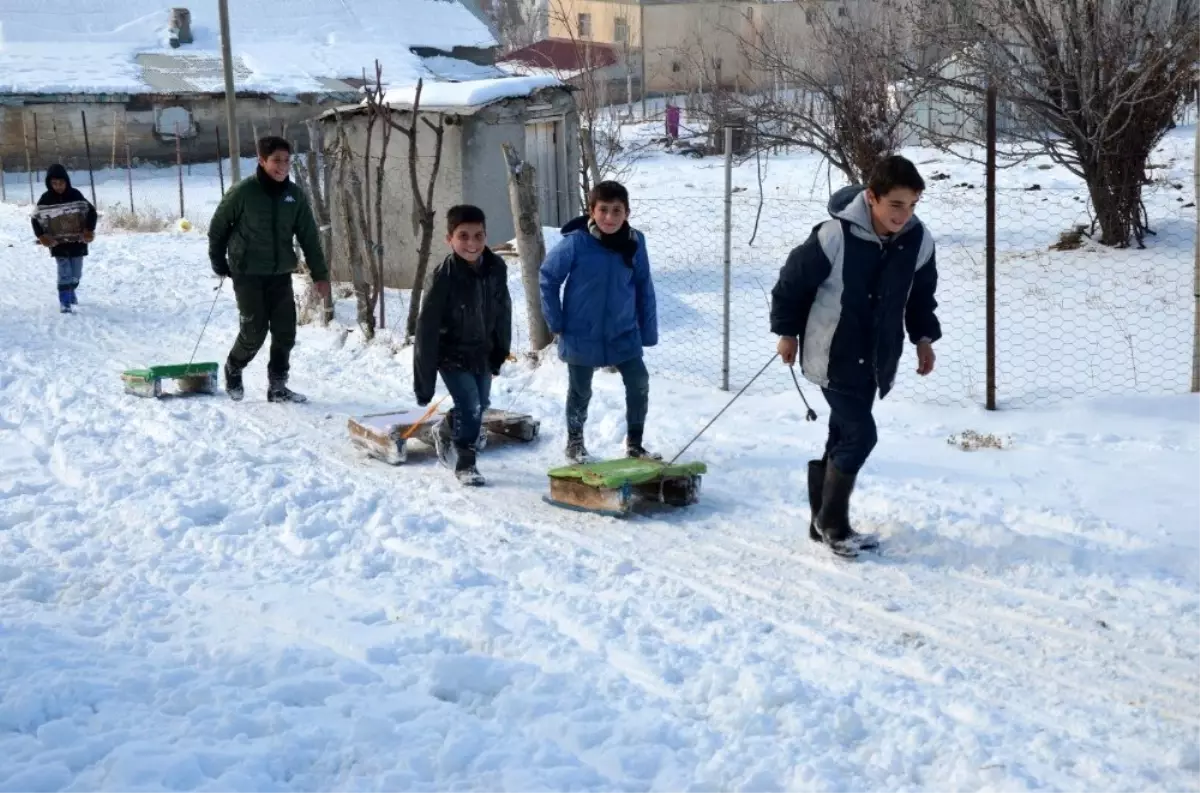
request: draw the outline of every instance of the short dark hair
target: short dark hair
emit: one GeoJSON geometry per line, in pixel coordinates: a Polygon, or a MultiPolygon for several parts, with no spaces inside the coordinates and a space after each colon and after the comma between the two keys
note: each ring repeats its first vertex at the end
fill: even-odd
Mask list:
{"type": "Polygon", "coordinates": [[[592,210],[599,202],[621,202],[629,210],[629,196],[628,191],[623,185],[616,181],[603,181],[596,184],[588,194],[588,211],[592,210]]]}
{"type": "Polygon", "coordinates": [[[278,151],[285,151],[290,154],[292,150],[291,145],[286,139],[278,136],[266,136],[259,139],[256,146],[258,156],[263,159],[267,159],[273,154],[278,151]]]}
{"type": "Polygon", "coordinates": [[[897,188],[906,188],[918,193],[925,191],[925,183],[913,162],[899,155],[891,155],[878,162],[872,170],[868,182],[868,187],[876,197],[881,197],[897,188]]]}
{"type": "Polygon", "coordinates": [[[464,204],[453,206],[447,210],[446,216],[447,224],[447,233],[452,235],[460,225],[477,223],[484,226],[486,231],[486,219],[484,211],[477,206],[464,204]]]}

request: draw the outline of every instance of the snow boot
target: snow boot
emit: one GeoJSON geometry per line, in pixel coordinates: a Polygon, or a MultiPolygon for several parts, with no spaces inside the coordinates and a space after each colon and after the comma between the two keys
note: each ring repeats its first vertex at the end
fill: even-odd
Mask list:
{"type": "Polygon", "coordinates": [[[591,462],[592,458],[584,445],[583,430],[576,431],[568,431],[568,438],[565,453],[569,462],[573,464],[585,464],[591,462]]]}
{"type": "Polygon", "coordinates": [[[79,284],[75,283],[76,284],[71,284],[68,290],[68,298],[71,305],[73,306],[78,304],[77,296],[76,295],[76,290],[79,284]]]}
{"type": "Polygon", "coordinates": [[[649,452],[642,444],[642,436],[643,434],[641,430],[630,430],[626,439],[626,455],[628,458],[660,461],[663,459],[661,454],[649,452]]]}
{"type": "Polygon", "coordinates": [[[234,401],[241,401],[244,397],[244,388],[241,370],[233,368],[227,360],[224,367],[225,387],[227,395],[234,401]]]}
{"type": "Polygon", "coordinates": [[[269,373],[269,383],[267,395],[268,402],[277,403],[302,403],[307,402],[307,397],[302,394],[290,390],[287,386],[287,375],[275,375],[269,373]]]}
{"type": "Polygon", "coordinates": [[[455,476],[462,485],[478,487],[485,485],[485,480],[476,468],[476,449],[470,446],[456,446],[455,476]]]}
{"type": "Polygon", "coordinates": [[[453,428],[454,412],[451,408],[440,420],[432,430],[432,441],[437,458],[442,465],[448,468],[454,469],[457,461],[457,451],[453,439],[453,428]]]}
{"type": "Polygon", "coordinates": [[[824,541],[816,526],[816,519],[821,507],[823,483],[825,476],[825,460],[809,460],[807,466],[807,485],[810,510],[809,536],[812,541],[819,543],[824,541]]]}
{"type": "Polygon", "coordinates": [[[60,313],[71,313],[72,311],[69,290],[66,286],[58,286],[58,292],[60,307],[60,313]]]}
{"type": "Polygon", "coordinates": [[[824,541],[836,555],[846,558],[855,558],[860,550],[869,550],[878,546],[878,537],[874,534],[860,534],[851,527],[849,520],[849,505],[856,481],[856,474],[847,474],[841,471],[831,462],[826,462],[821,497],[821,505],[816,518],[816,526],[824,541]]]}

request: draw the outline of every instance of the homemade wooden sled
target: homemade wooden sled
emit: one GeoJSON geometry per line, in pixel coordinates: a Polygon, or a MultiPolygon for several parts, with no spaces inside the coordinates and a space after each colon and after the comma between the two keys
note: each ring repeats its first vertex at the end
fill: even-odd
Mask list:
{"type": "MultiPolygon", "coordinates": [[[[430,413],[420,407],[384,413],[351,417],[348,421],[348,429],[352,443],[373,457],[391,465],[398,465],[407,461],[409,440],[418,440],[429,446],[434,446],[433,434],[445,413],[430,413]]],[[[528,414],[490,408],[484,413],[483,424],[489,433],[524,442],[535,441],[540,429],[540,422],[528,414]]]]}
{"type": "Polygon", "coordinates": [[[635,501],[643,500],[679,507],[688,506],[698,502],[702,475],[708,470],[703,462],[693,462],[669,464],[659,461],[629,458],[562,467],[548,471],[550,493],[542,500],[557,506],[616,517],[625,517],[632,511],[635,501]]]}
{"type": "Polygon", "coordinates": [[[86,201],[74,201],[66,203],[36,208],[33,213],[33,217],[41,227],[44,233],[52,237],[55,244],[83,242],[87,227],[87,218],[90,208],[86,201]]]}
{"type": "Polygon", "coordinates": [[[218,385],[218,364],[214,362],[153,366],[143,369],[131,369],[122,373],[125,393],[150,398],[159,398],[165,396],[162,381],[169,379],[175,381],[175,390],[171,395],[212,394],[216,392],[218,385]]]}

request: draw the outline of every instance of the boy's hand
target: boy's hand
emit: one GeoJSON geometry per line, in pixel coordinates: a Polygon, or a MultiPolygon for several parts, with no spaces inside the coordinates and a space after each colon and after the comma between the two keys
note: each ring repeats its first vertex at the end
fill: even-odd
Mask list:
{"type": "Polygon", "coordinates": [[[54,243],[53,238],[49,235],[44,234],[38,238],[40,244],[46,247],[53,247],[54,243]]]}
{"type": "Polygon", "coordinates": [[[85,243],[90,243],[94,241],[95,236],[94,231],[90,230],[85,230],[83,236],[85,243]]]}
{"type": "Polygon", "coordinates": [[[935,366],[936,356],[934,352],[932,343],[928,341],[920,341],[917,346],[917,358],[918,360],[917,373],[922,376],[926,376],[932,372],[935,366]]]}
{"type": "Polygon", "coordinates": [[[780,338],[777,344],[777,351],[784,364],[788,366],[793,366],[796,360],[798,349],[798,341],[796,337],[785,336],[780,338]]]}
{"type": "Polygon", "coordinates": [[[328,300],[330,296],[330,283],[327,281],[316,281],[314,284],[314,288],[318,295],[323,299],[328,300]]]}

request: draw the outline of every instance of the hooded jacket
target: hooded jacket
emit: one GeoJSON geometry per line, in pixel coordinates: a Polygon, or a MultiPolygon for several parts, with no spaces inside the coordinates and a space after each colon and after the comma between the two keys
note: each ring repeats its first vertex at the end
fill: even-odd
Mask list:
{"type": "MultiPolygon", "coordinates": [[[[46,190],[36,203],[40,207],[61,205],[73,202],[82,202],[87,205],[88,211],[85,226],[88,230],[94,232],[98,218],[96,209],[83,195],[79,190],[73,187],[67,169],[62,164],[53,164],[47,170],[45,181],[46,190]],[[62,194],[55,192],[51,186],[52,179],[63,179],[68,187],[62,194]]],[[[89,251],[87,243],[81,242],[71,242],[53,246],[50,250],[50,256],[57,258],[73,258],[87,256],[89,251]]],[[[31,221],[34,234],[40,238],[45,232],[35,216],[31,221]]]]}
{"type": "Polygon", "coordinates": [[[506,262],[486,247],[477,266],[473,266],[451,253],[436,270],[422,301],[417,327],[414,354],[414,391],[418,403],[426,405],[434,396],[437,372],[463,370],[480,374],[489,372],[496,375],[511,351],[511,299],[507,283],[506,262]]]}
{"type": "Polygon", "coordinates": [[[654,346],[658,340],[656,300],[644,234],[630,229],[637,246],[629,262],[622,252],[606,247],[589,230],[586,215],[571,221],[562,228],[563,239],[550,251],[540,269],[541,303],[545,320],[551,332],[559,336],[559,354],[569,364],[594,367],[614,366],[642,356],[644,347],[654,346]]]}
{"type": "Polygon", "coordinates": [[[833,193],[827,208],[832,218],[814,227],[808,239],[790,253],[773,290],[770,319],[772,334],[799,337],[800,359],[805,378],[826,389],[851,393],[872,393],[877,386],[882,399],[892,389],[903,349],[905,329],[913,345],[924,339],[937,342],[942,333],[935,313],[937,276],[934,239],[915,214],[899,232],[884,239],[875,233],[863,186],[850,186],[833,193]]]}

